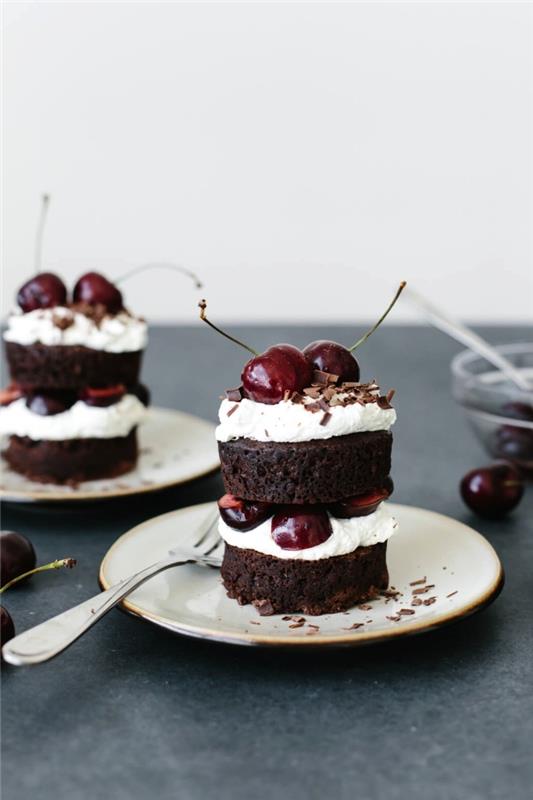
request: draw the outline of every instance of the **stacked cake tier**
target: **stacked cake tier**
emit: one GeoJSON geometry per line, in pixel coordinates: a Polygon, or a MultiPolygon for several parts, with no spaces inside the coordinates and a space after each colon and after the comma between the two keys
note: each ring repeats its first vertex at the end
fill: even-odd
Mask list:
{"type": "Polygon", "coordinates": [[[121,475],[134,468],[137,460],[137,427],[145,414],[149,393],[139,382],[142,354],[147,342],[147,324],[124,309],[119,291],[98,273],[90,273],[79,280],[71,303],[67,301],[66,289],[58,295],[45,291],[52,277],[59,283],[59,278],[45,273],[41,284],[39,274],[22,288],[18,295],[19,308],[9,316],[4,336],[7,360],[12,383],[0,396],[0,434],[9,437],[3,455],[11,468],[34,480],[59,483],[77,483],[81,481],[121,475]],[[85,291],[90,301],[76,299],[78,285],[91,286],[91,277],[94,289],[93,297],[85,291]]]}
{"type": "Polygon", "coordinates": [[[217,433],[223,478],[227,494],[219,502],[220,517],[219,531],[226,544],[221,576],[229,596],[241,603],[253,603],[261,614],[302,612],[314,615],[341,611],[375,596],[389,585],[386,558],[387,542],[398,527],[385,502],[393,490],[390,476],[392,437],[390,429],[397,416],[390,403],[392,395],[382,396],[376,383],[340,382],[336,375],[314,370],[311,385],[298,392],[289,392],[277,403],[260,403],[233,389],[221,403],[217,433]]]}

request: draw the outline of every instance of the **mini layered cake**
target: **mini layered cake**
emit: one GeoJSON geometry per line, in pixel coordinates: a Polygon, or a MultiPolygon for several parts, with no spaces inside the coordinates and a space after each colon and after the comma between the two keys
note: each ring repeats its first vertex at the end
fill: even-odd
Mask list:
{"type": "MultiPolygon", "coordinates": [[[[372,598],[387,588],[389,579],[386,560],[387,543],[398,527],[385,502],[393,490],[390,476],[392,437],[390,430],[397,417],[391,403],[394,391],[382,395],[376,382],[360,383],[359,366],[350,349],[333,342],[318,340],[301,351],[289,344],[276,345],[247,362],[242,373],[242,386],[227,391],[220,408],[217,432],[223,480],[227,494],[219,502],[219,532],[226,544],[221,573],[228,596],[243,604],[252,603],[262,615],[299,612],[314,615],[338,612],[372,598]]],[[[201,317],[213,327],[206,318],[204,302],[201,317]]]]}
{"type": "Polygon", "coordinates": [[[34,480],[45,482],[68,483],[121,475],[135,468],[138,452],[136,430],[145,414],[148,394],[139,382],[142,354],[147,342],[147,324],[124,309],[121,291],[99,273],[89,273],[81,277],[75,286],[71,301],[61,279],[50,273],[40,273],[26,283],[17,294],[18,309],[10,315],[4,337],[12,385],[0,395],[0,433],[10,438],[3,454],[11,468],[34,480]]]}

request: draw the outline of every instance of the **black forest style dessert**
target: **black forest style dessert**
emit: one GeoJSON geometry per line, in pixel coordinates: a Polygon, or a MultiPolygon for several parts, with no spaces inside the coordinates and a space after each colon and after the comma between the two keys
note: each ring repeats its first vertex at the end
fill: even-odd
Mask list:
{"type": "MultiPolygon", "coordinates": [[[[228,596],[243,604],[252,603],[261,614],[302,612],[313,615],[338,612],[374,597],[387,588],[389,580],[386,561],[387,543],[398,527],[385,502],[393,490],[390,475],[392,436],[390,429],[397,417],[391,403],[394,392],[382,394],[376,382],[361,383],[358,363],[351,353],[371,334],[389,312],[403,288],[402,284],[390,306],[375,326],[350,349],[329,340],[314,342],[301,351],[288,344],[276,345],[247,362],[242,373],[242,386],[227,391],[219,412],[220,423],[216,432],[226,493],[219,501],[219,531],[226,544],[221,573],[228,596]]],[[[207,318],[205,302],[201,303],[201,319],[220,332],[207,318]]]]}
{"type": "Polygon", "coordinates": [[[144,415],[148,398],[147,391],[139,382],[142,355],[147,343],[147,326],[144,320],[133,315],[125,308],[120,290],[102,275],[93,271],[82,276],[75,285],[71,300],[62,279],[51,273],[39,273],[22,286],[17,296],[18,308],[9,316],[4,336],[6,353],[12,384],[0,394],[0,433],[9,439],[3,456],[11,468],[34,480],[45,482],[68,483],[121,475],[135,468],[138,453],[136,430],[144,415]]]}

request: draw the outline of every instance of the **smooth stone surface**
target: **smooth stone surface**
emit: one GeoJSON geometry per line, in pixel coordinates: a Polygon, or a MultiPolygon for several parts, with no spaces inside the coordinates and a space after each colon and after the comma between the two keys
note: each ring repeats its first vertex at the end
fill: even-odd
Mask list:
{"type": "MultiPolygon", "coordinates": [[[[478,616],[441,631],[389,645],[321,654],[270,652],[193,641],[168,634],[115,611],[57,660],[33,669],[3,668],[2,781],[5,800],[37,795],[41,798],[140,800],[152,796],[192,800],[270,798],[363,798],[461,800],[529,797],[533,774],[532,624],[533,492],[531,485],[520,507],[503,522],[486,522],[475,517],[462,505],[457,485],[465,470],[488,461],[450,395],[449,360],[460,348],[438,332],[424,328],[390,326],[374,335],[359,352],[363,379],[380,378],[384,388],[396,387],[395,406],[399,412],[393,457],[394,501],[432,508],[470,524],[489,538],[503,561],[508,581],[497,603],[478,616]]],[[[216,498],[223,491],[218,477],[153,496],[72,508],[4,505],[2,528],[18,530],[32,538],[40,563],[68,554],[79,559],[77,570],[42,575],[4,597],[19,632],[95,593],[99,560],[118,535],[143,520],[173,508],[216,498]]],[[[237,384],[245,353],[202,327],[153,329],[144,374],[156,405],[180,408],[214,420],[221,391],[237,384]]],[[[275,327],[238,330],[256,349],[287,340],[301,346],[319,337],[353,342],[357,329],[275,327]]],[[[531,338],[527,328],[480,329],[494,344],[531,338]]]]}

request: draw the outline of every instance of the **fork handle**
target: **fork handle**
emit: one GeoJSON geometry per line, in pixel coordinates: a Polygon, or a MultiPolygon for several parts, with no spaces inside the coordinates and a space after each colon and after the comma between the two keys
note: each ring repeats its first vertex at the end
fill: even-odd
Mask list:
{"type": "Polygon", "coordinates": [[[150,578],[171,567],[187,564],[192,560],[177,561],[175,557],[158,561],[104,591],[68,610],[26,631],[7,642],[2,649],[2,654],[5,661],[17,666],[40,663],[48,660],[62,652],[98,621],[132,591],[150,578]]]}

